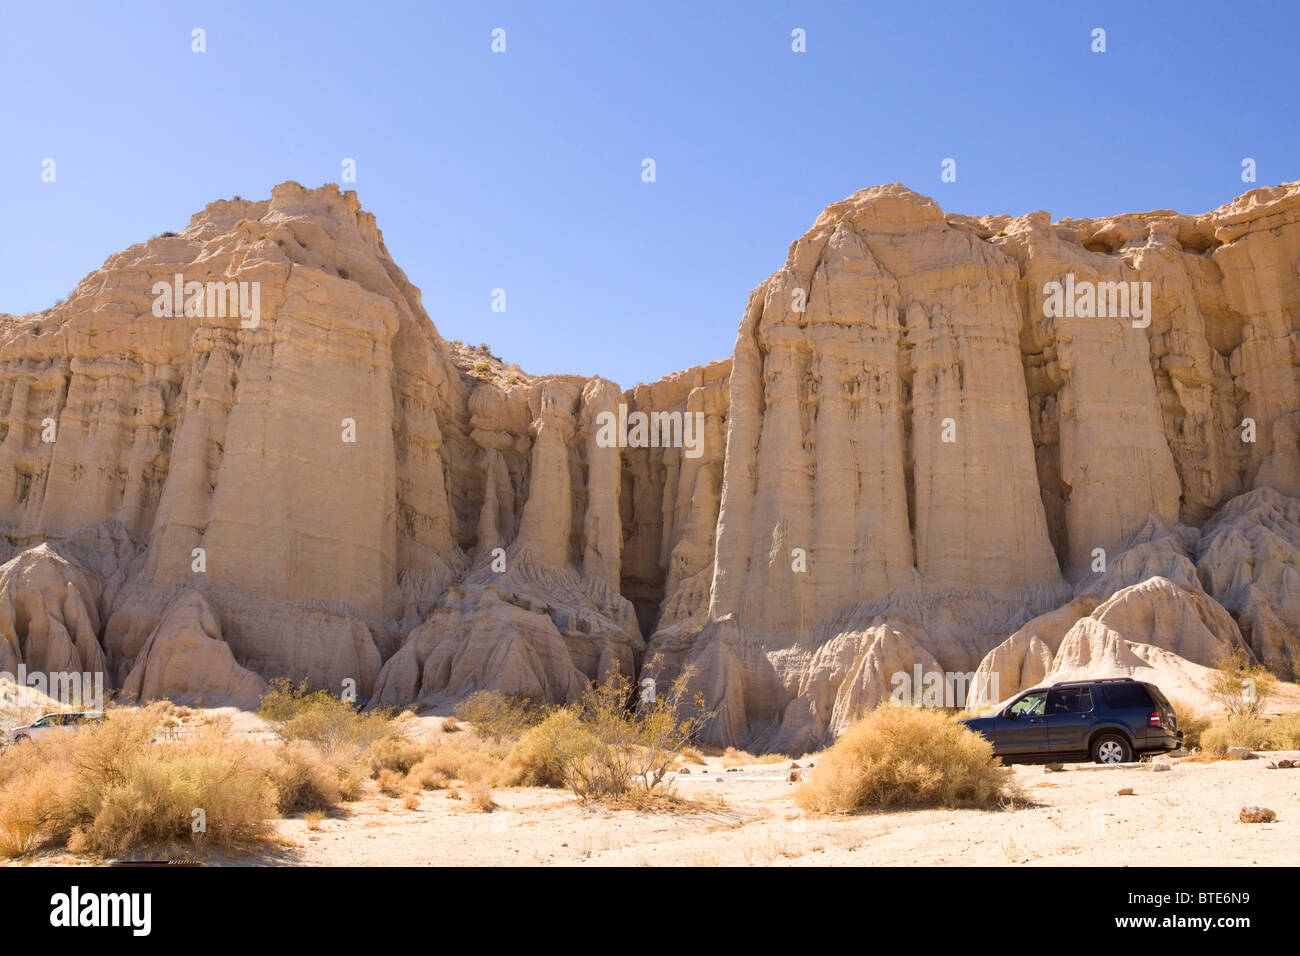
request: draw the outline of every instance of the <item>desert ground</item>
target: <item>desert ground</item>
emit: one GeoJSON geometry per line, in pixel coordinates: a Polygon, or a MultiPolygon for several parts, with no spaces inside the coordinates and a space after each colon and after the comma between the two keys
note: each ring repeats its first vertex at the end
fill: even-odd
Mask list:
{"type": "MultiPolygon", "coordinates": [[[[423,792],[414,810],[374,790],[317,823],[298,816],[276,821],[272,837],[251,854],[210,853],[202,859],[208,865],[410,866],[731,866],[1060,865],[1171,866],[1213,863],[1226,866],[1295,865],[1300,844],[1300,768],[1269,769],[1278,760],[1300,760],[1300,752],[1265,751],[1251,759],[1208,762],[1164,756],[1144,763],[1102,768],[1091,764],[1068,764],[1058,773],[1033,764],[1013,768],[1028,804],[1001,810],[912,810],[821,817],[806,814],[796,805],[791,772],[806,775],[816,768],[818,754],[738,767],[712,756],[674,775],[670,784],[685,801],[680,808],[650,812],[581,804],[569,791],[540,788],[496,789],[492,795],[499,809],[483,812],[451,789],[423,792]],[[1273,823],[1244,825],[1238,818],[1243,806],[1264,806],[1278,814],[1273,823]]],[[[60,850],[34,853],[9,865],[102,864],[60,850]]],[[[270,739],[266,725],[253,714],[227,709],[237,732],[270,739]]],[[[437,735],[442,717],[415,717],[414,736],[437,735]]],[[[168,851],[134,854],[129,860],[167,859],[168,851]]]]}

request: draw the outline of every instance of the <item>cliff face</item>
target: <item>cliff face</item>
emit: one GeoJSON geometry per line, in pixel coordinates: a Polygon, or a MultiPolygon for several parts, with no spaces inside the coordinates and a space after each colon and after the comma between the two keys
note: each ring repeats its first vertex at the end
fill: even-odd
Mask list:
{"type": "Polygon", "coordinates": [[[64,303],[37,315],[0,317],[0,545],[0,668],[58,660],[67,669],[107,669],[112,683],[143,695],[253,703],[268,677],[286,676],[382,703],[448,702],[483,686],[563,702],[611,666],[667,680],[686,669],[717,715],[709,731],[715,741],[792,750],[821,744],[859,710],[890,696],[900,672],[996,674],[999,697],[1053,673],[1157,672],[1194,690],[1215,655],[1240,647],[1289,677],[1300,663],[1300,185],[1258,190],[1200,217],[1161,212],[1053,224],[1044,212],[1018,218],[953,216],[902,186],[873,187],[828,208],[748,301],[733,357],[624,392],[602,378],[527,375],[440,337],[355,195],[285,183],[266,202],[213,202],[178,236],[158,237],[113,257],[64,303]],[[189,284],[257,283],[255,308],[189,300],[189,284]],[[181,291],[160,311],[158,289],[180,275],[181,291]]]}

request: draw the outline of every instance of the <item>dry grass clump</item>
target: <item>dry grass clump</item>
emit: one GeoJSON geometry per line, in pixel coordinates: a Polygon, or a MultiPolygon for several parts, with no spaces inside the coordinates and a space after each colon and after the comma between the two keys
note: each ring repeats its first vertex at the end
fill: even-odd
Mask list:
{"type": "Polygon", "coordinates": [[[276,792],[265,774],[265,754],[256,743],[231,739],[228,724],[199,725],[182,740],[161,740],[168,704],[141,708],[112,708],[102,724],[12,747],[0,756],[0,854],[13,857],[47,845],[65,845],[70,851],[117,856],[140,846],[189,842],[196,851],[210,845],[238,848],[264,835],[275,812],[276,792]]]}
{"type": "Polygon", "coordinates": [[[1218,724],[1214,724],[1202,732],[1200,740],[1203,750],[1213,754],[1224,754],[1230,747],[1244,747],[1250,750],[1268,749],[1270,742],[1270,730],[1268,722],[1260,718],[1243,715],[1238,715],[1218,724]]]}
{"type": "Polygon", "coordinates": [[[791,760],[789,756],[777,753],[757,755],[732,747],[727,747],[722,754],[724,768],[781,763],[791,760]]]}
{"type": "Polygon", "coordinates": [[[492,794],[491,788],[484,782],[480,780],[470,783],[466,788],[464,794],[470,804],[482,812],[490,812],[498,808],[492,794]]]}
{"type": "Polygon", "coordinates": [[[1170,702],[1176,716],[1178,728],[1184,733],[1183,746],[1190,750],[1202,747],[1202,736],[1204,732],[1211,724],[1211,719],[1207,716],[1203,715],[1195,705],[1181,699],[1172,699],[1170,702]]]}
{"type": "Polygon", "coordinates": [[[812,777],[797,790],[796,801],[805,810],[824,813],[849,813],[888,807],[994,807],[1019,798],[1008,769],[1001,766],[989,741],[955,722],[954,718],[934,709],[884,705],[850,726],[818,761],[812,777]]]}
{"type": "Polygon", "coordinates": [[[1282,750],[1300,750],[1300,711],[1292,711],[1273,718],[1269,723],[1270,742],[1273,749],[1282,750]]]}
{"type": "Polygon", "coordinates": [[[691,765],[703,765],[707,763],[707,757],[698,749],[691,746],[687,746],[680,750],[673,763],[673,769],[678,769],[684,766],[691,765]]]}

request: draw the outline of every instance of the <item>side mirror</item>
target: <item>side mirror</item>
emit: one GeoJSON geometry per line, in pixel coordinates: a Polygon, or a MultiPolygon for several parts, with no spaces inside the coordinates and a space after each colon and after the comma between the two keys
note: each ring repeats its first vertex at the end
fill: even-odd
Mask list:
{"type": "Polygon", "coordinates": [[[999,716],[1005,719],[1010,720],[1014,720],[1016,719],[1015,715],[1009,707],[1001,712],[999,716]]]}

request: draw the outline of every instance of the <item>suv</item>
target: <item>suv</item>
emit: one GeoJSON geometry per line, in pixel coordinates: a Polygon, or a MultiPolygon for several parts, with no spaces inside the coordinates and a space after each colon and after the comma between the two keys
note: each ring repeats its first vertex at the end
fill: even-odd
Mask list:
{"type": "Polygon", "coordinates": [[[10,735],[10,743],[16,743],[35,740],[53,731],[64,729],[75,731],[86,725],[104,721],[103,711],[78,711],[47,714],[28,725],[16,728],[10,735]]]}
{"type": "Polygon", "coordinates": [[[1168,752],[1181,746],[1183,733],[1177,729],[1176,715],[1164,694],[1154,685],[1129,678],[1116,678],[1060,682],[1045,688],[1035,688],[1021,693],[994,716],[964,719],[960,722],[993,742],[995,754],[1010,762],[1031,762],[1037,760],[1082,758],[1105,764],[1129,762],[1144,754],[1168,752]]]}

